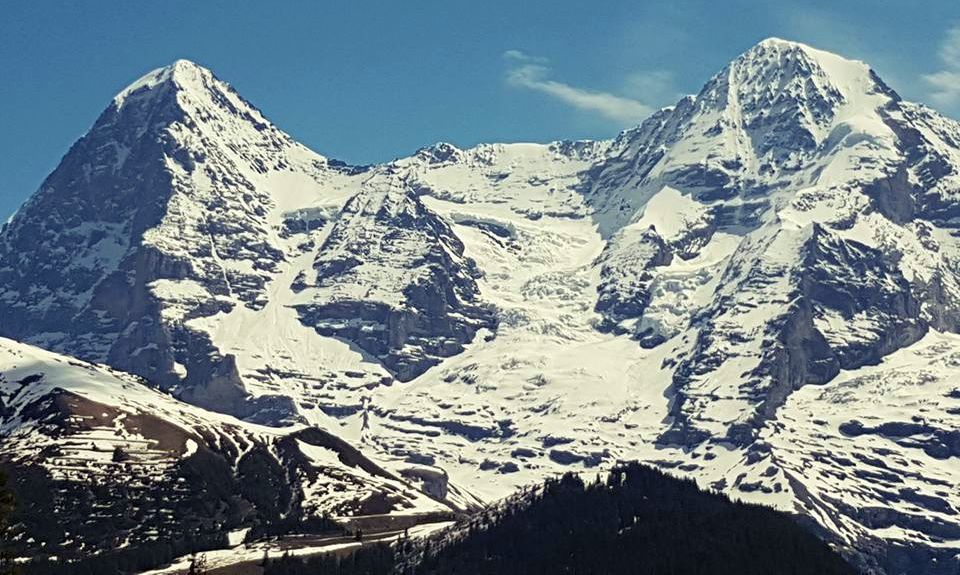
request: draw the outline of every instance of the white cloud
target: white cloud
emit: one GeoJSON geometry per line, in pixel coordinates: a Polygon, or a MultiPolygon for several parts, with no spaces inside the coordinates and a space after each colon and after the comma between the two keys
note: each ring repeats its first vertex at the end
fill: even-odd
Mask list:
{"type": "Polygon", "coordinates": [[[932,74],[925,75],[924,80],[931,86],[930,98],[939,105],[951,107],[960,105],[960,24],[949,29],[939,51],[939,58],[943,65],[942,69],[932,74]]]}
{"type": "Polygon", "coordinates": [[[638,98],[664,100],[671,101],[680,97],[675,88],[674,74],[668,71],[660,70],[647,70],[634,72],[628,75],[624,82],[624,89],[625,93],[638,98]]]}
{"type": "Polygon", "coordinates": [[[549,61],[544,58],[530,56],[518,50],[508,50],[502,55],[509,63],[507,80],[510,85],[540,92],[546,94],[581,110],[597,113],[608,119],[625,124],[636,124],[651,114],[655,110],[641,101],[605,92],[581,88],[550,79],[549,61]]]}

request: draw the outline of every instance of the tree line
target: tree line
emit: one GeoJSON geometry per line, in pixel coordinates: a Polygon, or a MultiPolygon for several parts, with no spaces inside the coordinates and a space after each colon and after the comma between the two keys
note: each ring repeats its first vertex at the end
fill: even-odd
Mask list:
{"type": "Polygon", "coordinates": [[[617,574],[682,575],[853,575],[856,571],[822,541],[798,525],[790,516],[763,506],[735,502],[722,495],[700,490],[693,481],[674,478],[648,466],[632,463],[620,466],[603,479],[588,483],[573,473],[546,482],[542,487],[478,515],[448,533],[416,543],[405,539],[396,545],[373,544],[343,558],[331,553],[306,559],[282,557],[267,564],[265,575],[493,575],[617,574]]]}

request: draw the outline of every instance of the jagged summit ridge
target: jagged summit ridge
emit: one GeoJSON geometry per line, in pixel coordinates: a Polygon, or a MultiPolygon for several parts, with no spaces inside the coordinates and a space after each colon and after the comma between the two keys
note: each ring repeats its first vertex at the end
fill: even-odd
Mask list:
{"type": "Polygon", "coordinates": [[[867,65],[799,44],[778,40],[765,40],[734,60],[728,68],[706,86],[697,99],[708,102],[716,100],[726,105],[729,120],[736,123],[747,133],[757,156],[762,157],[767,154],[816,147],[826,139],[835,123],[851,115],[859,115],[881,103],[870,96],[890,97],[889,90],[882,85],[867,65]]]}
{"type": "MultiPolygon", "coordinates": [[[[750,69],[754,70],[777,71],[776,75],[759,74],[752,78],[758,85],[774,77],[784,80],[788,83],[795,78],[810,78],[831,84],[844,95],[855,96],[854,92],[872,92],[876,84],[882,84],[885,90],[890,90],[882,82],[870,65],[860,60],[850,59],[832,52],[821,50],[800,42],[771,37],[759,42],[734,59],[718,76],[730,70],[735,70],[742,73],[750,69]]],[[[774,88],[783,84],[778,83],[766,88],[774,88]]]]}
{"type": "Polygon", "coordinates": [[[128,97],[135,94],[148,92],[162,86],[168,86],[176,89],[201,88],[204,81],[209,81],[214,78],[213,73],[208,69],[187,59],[179,59],[168,65],[155,69],[140,77],[118,93],[112,100],[118,107],[122,106],[128,97]]]}

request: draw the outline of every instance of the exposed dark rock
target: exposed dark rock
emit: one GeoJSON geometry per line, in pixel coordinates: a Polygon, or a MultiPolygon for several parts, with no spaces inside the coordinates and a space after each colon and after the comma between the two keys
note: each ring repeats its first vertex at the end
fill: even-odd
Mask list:
{"type": "Polygon", "coordinates": [[[603,315],[605,321],[599,328],[604,331],[623,332],[620,323],[624,320],[641,317],[649,302],[650,298],[649,288],[654,276],[650,271],[654,267],[668,265],[671,261],[673,256],[666,243],[654,229],[644,231],[638,238],[630,240],[630,245],[626,248],[621,247],[616,252],[605,248],[605,253],[600,256],[601,266],[601,281],[598,287],[598,298],[594,309],[603,315]]]}
{"type": "Polygon", "coordinates": [[[864,426],[859,420],[842,423],[840,427],[841,432],[847,435],[854,436],[869,434],[879,435],[893,440],[902,445],[921,449],[928,455],[937,459],[960,458],[960,430],[939,428],[925,423],[888,421],[875,426],[864,426]]]}
{"type": "Polygon", "coordinates": [[[430,210],[414,195],[402,190],[381,191],[372,189],[358,194],[347,203],[320,251],[314,266],[317,271],[317,283],[305,289],[314,288],[313,302],[298,307],[301,320],[322,334],[349,340],[391,369],[401,382],[413,379],[443,358],[460,353],[480,328],[495,329],[497,320],[492,308],[481,303],[475,280],[478,273],[473,262],[463,256],[463,245],[446,222],[430,210]],[[368,285],[365,296],[353,286],[368,285]]]}
{"type": "Polygon", "coordinates": [[[400,470],[400,474],[405,478],[412,481],[418,482],[426,493],[439,500],[445,499],[449,493],[449,479],[446,472],[440,468],[432,467],[414,467],[400,470]]]}
{"type": "MultiPolygon", "coordinates": [[[[765,326],[767,343],[760,364],[749,376],[758,389],[754,396],[758,405],[749,422],[731,425],[726,438],[741,446],[749,445],[755,438],[759,424],[772,417],[793,391],[806,384],[822,384],[831,380],[839,371],[877,363],[888,353],[917,341],[927,332],[927,322],[922,318],[920,304],[914,297],[909,283],[896,267],[890,265],[880,251],[858,243],[842,239],[816,223],[790,272],[794,291],[788,309],[765,326]],[[842,317],[844,322],[859,321],[864,324],[855,337],[849,337],[819,320],[828,317],[842,317]]],[[[688,444],[705,441],[710,436],[692,427],[684,409],[688,384],[693,378],[716,370],[726,358],[722,352],[715,349],[717,332],[709,326],[727,310],[727,305],[717,305],[695,320],[702,325],[693,354],[682,362],[675,373],[673,391],[677,395],[671,410],[676,418],[672,429],[659,438],[662,444],[688,444]]],[[[736,333],[723,333],[727,340],[736,333]]]]}

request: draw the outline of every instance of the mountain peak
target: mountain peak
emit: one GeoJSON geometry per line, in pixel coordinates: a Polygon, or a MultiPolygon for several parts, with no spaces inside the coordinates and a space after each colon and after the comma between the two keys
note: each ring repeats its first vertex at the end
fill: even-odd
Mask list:
{"type": "Polygon", "coordinates": [[[776,37],[769,37],[762,40],[755,45],[754,48],[774,49],[783,50],[812,50],[813,48],[806,44],[799,42],[776,37]]]}
{"type": "MultiPolygon", "coordinates": [[[[755,45],[736,58],[705,85],[692,106],[680,108],[701,116],[700,120],[721,146],[730,138],[739,138],[752,148],[758,158],[771,154],[780,161],[788,161],[792,154],[801,150],[814,150],[839,123],[847,123],[858,117],[857,129],[867,129],[873,135],[886,134],[886,129],[878,119],[877,111],[899,97],[885,85],[867,64],[799,43],[778,38],[768,38],[755,45]]],[[[732,158],[740,157],[734,150],[732,158]]]]}
{"type": "Polygon", "coordinates": [[[441,141],[429,146],[424,147],[416,151],[416,157],[433,164],[454,163],[463,159],[464,151],[451,143],[441,141]]]}
{"type": "Polygon", "coordinates": [[[162,69],[167,71],[169,78],[178,84],[182,86],[199,78],[211,78],[215,76],[212,71],[192,61],[184,59],[179,59],[162,69]]]}
{"type": "Polygon", "coordinates": [[[763,40],[742,54],[732,62],[730,69],[765,82],[775,79],[782,83],[794,79],[802,81],[812,78],[821,89],[831,87],[845,97],[850,97],[852,92],[871,92],[875,90],[878,80],[869,65],[861,61],[846,58],[831,52],[815,48],[799,42],[772,37],[763,40]]]}
{"type": "Polygon", "coordinates": [[[211,82],[220,82],[210,70],[189,60],[179,59],[168,65],[155,69],[145,74],[130,84],[113,98],[118,107],[122,107],[131,96],[153,94],[155,89],[169,86],[177,90],[201,89],[211,82]]]}
{"type": "MultiPolygon", "coordinates": [[[[190,60],[179,59],[166,66],[155,69],[142,76],[118,93],[90,132],[99,132],[106,128],[115,129],[119,127],[133,134],[136,139],[155,130],[167,130],[172,124],[180,124],[187,129],[175,129],[178,138],[184,138],[187,131],[196,134],[207,132],[207,138],[188,138],[196,146],[231,140],[235,142],[244,141],[246,145],[264,145],[273,149],[281,142],[290,143],[289,138],[273,126],[256,107],[245,100],[226,82],[215,76],[212,71],[190,60]]],[[[113,133],[114,138],[124,139],[113,133]]]]}
{"type": "MultiPolygon", "coordinates": [[[[93,313],[107,322],[126,322],[125,314],[137,304],[124,303],[103,316],[103,303],[114,297],[104,295],[116,277],[131,277],[139,302],[156,301],[150,283],[159,280],[212,282],[209,290],[252,306],[275,266],[284,256],[271,226],[277,224],[279,204],[296,204],[302,196],[316,193],[325,159],[292,140],[230,86],[207,69],[184,59],[141,76],[118,94],[6,228],[0,241],[0,298],[29,289],[31,268],[7,265],[43,230],[55,255],[41,248],[37,258],[61,270],[49,277],[49,293],[56,304],[47,305],[32,297],[26,313],[48,314],[47,309],[70,309],[71,316],[93,313]],[[155,257],[172,264],[137,263],[155,257]],[[77,249],[62,250],[64,244],[77,249]]],[[[73,346],[66,339],[44,342],[48,347],[104,362],[112,352],[134,359],[133,348],[110,352],[121,341],[112,335],[73,346]]],[[[150,358],[157,368],[139,372],[155,382],[166,382],[174,372],[169,358],[150,358]]],[[[20,335],[16,330],[34,320],[9,312],[3,318],[5,333],[20,335]]],[[[88,318],[79,316],[66,328],[89,331],[88,318]]],[[[133,364],[123,366],[130,371],[139,371],[133,364]]]]}
{"type": "Polygon", "coordinates": [[[167,68],[184,70],[185,69],[196,69],[207,70],[206,68],[188,59],[181,58],[176,60],[171,64],[167,66],[167,68]]]}

